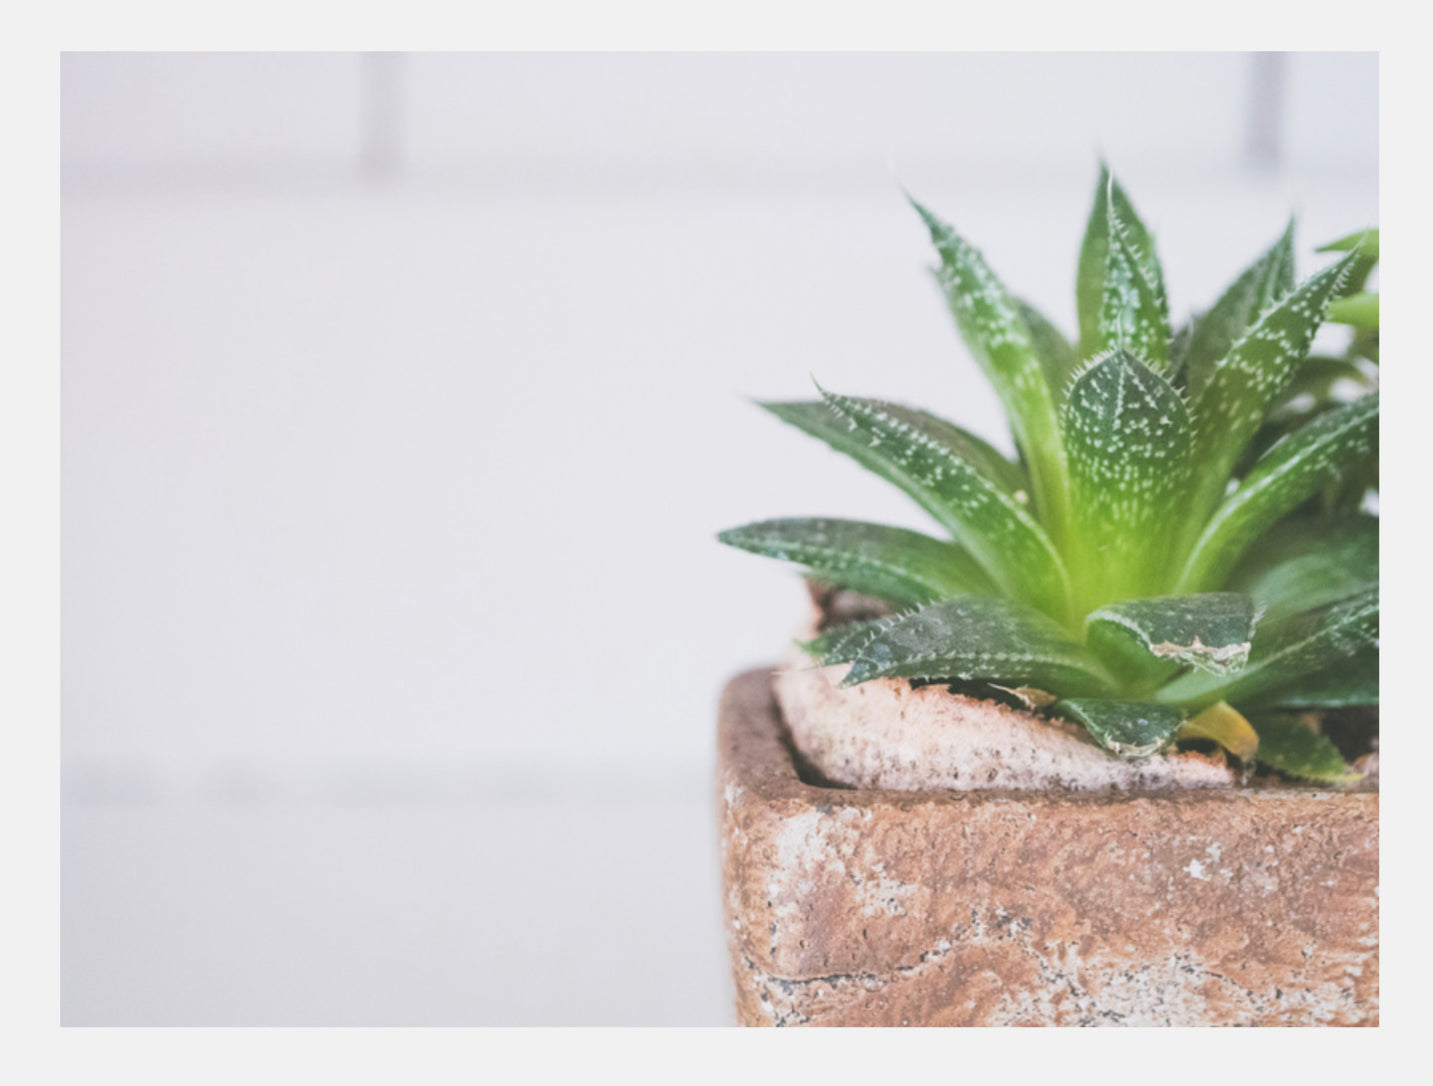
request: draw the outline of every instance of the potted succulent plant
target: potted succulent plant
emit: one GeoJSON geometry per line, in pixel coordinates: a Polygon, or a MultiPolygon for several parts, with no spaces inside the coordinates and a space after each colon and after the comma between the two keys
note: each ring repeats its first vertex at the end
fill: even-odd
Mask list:
{"type": "Polygon", "coordinates": [[[1377,1021],[1377,860],[1378,522],[1365,500],[1377,481],[1377,297],[1362,291],[1378,252],[1376,231],[1334,243],[1346,255],[1296,283],[1292,224],[1206,312],[1173,329],[1154,242],[1120,185],[1103,169],[1078,263],[1076,344],[1004,287],[978,252],[941,219],[916,203],[941,259],[937,276],[965,343],[1004,403],[1019,459],[924,410],[820,390],[820,399],[762,406],[904,490],[944,529],[945,537],[832,518],[769,520],[720,533],[723,543],[806,567],[816,607],[787,666],[734,679],[721,704],[721,809],[726,918],[741,1021],[754,1024],[1372,1023],[1377,1021]],[[1309,355],[1330,308],[1357,331],[1345,356],[1309,355]]]}

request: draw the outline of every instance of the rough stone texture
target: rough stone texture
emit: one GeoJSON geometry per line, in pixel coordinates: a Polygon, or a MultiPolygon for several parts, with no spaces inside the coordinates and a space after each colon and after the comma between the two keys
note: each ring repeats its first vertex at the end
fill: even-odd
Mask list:
{"type": "MultiPolygon", "coordinates": [[[[992,701],[955,694],[938,684],[913,688],[907,680],[874,679],[846,689],[838,685],[850,665],[823,667],[795,646],[775,680],[776,694],[794,745],[811,768],[829,781],[856,787],[910,791],[1073,788],[1093,790],[1228,786],[1235,776],[1223,759],[1190,752],[1131,759],[1112,758],[1076,723],[1041,716],[992,701]]],[[[813,610],[797,641],[808,641],[823,628],[833,607],[853,605],[838,595],[815,598],[813,610]]]]}
{"type": "Polygon", "coordinates": [[[1378,1017],[1378,794],[1289,787],[1182,790],[1143,794],[1093,793],[897,792],[812,786],[802,781],[771,690],[771,672],[754,670],[732,681],[719,710],[719,798],[726,923],[741,1023],[756,1025],[1017,1025],[1376,1024],[1378,1017]]]}

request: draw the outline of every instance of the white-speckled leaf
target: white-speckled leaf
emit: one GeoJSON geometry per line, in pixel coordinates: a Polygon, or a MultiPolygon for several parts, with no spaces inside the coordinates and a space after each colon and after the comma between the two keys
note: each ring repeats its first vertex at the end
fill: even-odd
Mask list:
{"type": "Polygon", "coordinates": [[[1359,466],[1377,447],[1379,410],[1378,393],[1373,393],[1321,415],[1272,448],[1217,509],[1191,551],[1180,579],[1181,590],[1193,592],[1221,586],[1244,552],[1268,529],[1325,485],[1359,466]]]}
{"type": "Polygon", "coordinates": [[[1340,289],[1340,295],[1349,296],[1363,291],[1368,277],[1379,262],[1380,255],[1379,228],[1372,228],[1353,233],[1320,247],[1318,252],[1347,252],[1356,254],[1357,259],[1348,277],[1340,289]]]}
{"type": "Polygon", "coordinates": [[[1177,707],[1159,703],[1087,698],[1068,698],[1056,703],[1055,711],[1076,720],[1084,726],[1100,744],[1115,753],[1127,757],[1140,757],[1154,753],[1169,743],[1184,723],[1187,714],[1177,707]]]}
{"type": "MultiPolygon", "coordinates": [[[[966,461],[983,476],[1012,495],[1027,491],[1030,482],[1021,466],[1012,462],[986,441],[956,425],[927,411],[889,402],[868,399],[861,401],[880,410],[950,450],[966,461]]],[[[823,400],[815,401],[769,402],[758,404],[784,421],[823,441],[877,474],[887,478],[887,458],[860,432],[823,400]]]]}
{"type": "Polygon", "coordinates": [[[1166,678],[1187,665],[1223,676],[1239,669],[1247,662],[1256,623],[1256,606],[1249,596],[1236,593],[1207,593],[1184,596],[1149,597],[1106,604],[1090,613],[1086,620],[1086,644],[1116,673],[1135,681],[1166,678]]]}
{"type": "Polygon", "coordinates": [[[802,649],[824,666],[852,662],[865,645],[908,611],[875,619],[844,624],[824,631],[811,640],[798,643],[802,649]]]}
{"type": "Polygon", "coordinates": [[[719,541],[746,551],[806,566],[815,577],[829,584],[866,594],[898,605],[922,603],[977,592],[990,592],[993,586],[979,565],[961,548],[914,531],[872,523],[828,518],[790,518],[763,521],[727,530],[719,534],[719,541]]]}
{"type": "Polygon", "coordinates": [[[1170,336],[1167,300],[1155,272],[1151,270],[1148,255],[1138,249],[1131,229],[1121,220],[1117,206],[1112,206],[1106,216],[1109,235],[1106,247],[1105,281],[1095,345],[1096,353],[1115,348],[1125,349],[1158,372],[1166,371],[1169,362],[1170,336]]]}
{"type": "Polygon", "coordinates": [[[1198,317],[1193,323],[1184,359],[1187,390],[1192,397],[1202,392],[1216,363],[1225,356],[1262,314],[1289,294],[1295,288],[1294,223],[1292,219],[1280,238],[1237,278],[1209,310],[1198,317]]]}
{"type": "Polygon", "coordinates": [[[1236,705],[1270,704],[1283,692],[1297,689],[1327,670],[1341,667],[1360,653],[1377,649],[1379,625],[1378,588],[1374,586],[1360,593],[1328,605],[1263,624],[1255,640],[1247,667],[1230,679],[1196,671],[1176,678],[1157,693],[1157,700],[1172,704],[1209,704],[1221,699],[1236,705]]]}
{"type": "Polygon", "coordinates": [[[824,430],[817,434],[905,490],[954,535],[1007,593],[1057,615],[1067,613],[1068,588],[1063,563],[1040,525],[1016,497],[975,468],[970,461],[926,430],[918,429],[877,402],[822,391],[828,407],[841,419],[848,431],[839,444],[824,430]]]}
{"type": "Polygon", "coordinates": [[[1170,542],[1189,476],[1192,426],[1183,400],[1167,380],[1124,351],[1117,350],[1093,362],[1074,382],[1064,406],[1064,427],[1080,551],[1071,572],[1081,599],[1091,608],[1104,600],[1139,597],[1163,585],[1170,542]]]}
{"type": "Polygon", "coordinates": [[[1211,509],[1223,493],[1231,471],[1244,448],[1258,430],[1272,404],[1287,385],[1326,314],[1328,303],[1350,265],[1351,257],[1313,275],[1260,318],[1214,366],[1198,395],[1193,399],[1196,428],[1195,457],[1198,487],[1196,509],[1211,509]]]}
{"type": "Polygon", "coordinates": [[[1079,326],[1079,357],[1087,359],[1101,351],[1101,315],[1104,305],[1109,257],[1110,207],[1114,208],[1115,215],[1123,225],[1132,248],[1145,256],[1147,270],[1159,297],[1167,296],[1152,235],[1136,212],[1126,193],[1102,162],[1091,212],[1080,251],[1076,287],[1076,296],[1079,326]]]}
{"type": "Polygon", "coordinates": [[[1033,339],[1017,304],[979,252],[936,215],[912,201],[927,226],[941,260],[938,278],[963,340],[1004,404],[1014,437],[1029,467],[1034,499],[1055,540],[1062,540],[1069,513],[1063,446],[1060,441],[1055,396],[1047,382],[1033,339]]]}
{"type": "Polygon", "coordinates": [[[1108,693],[1111,680],[1096,660],[1081,646],[1071,641],[1063,629],[1043,614],[1007,600],[985,597],[969,597],[932,604],[887,622],[862,644],[842,685],[852,685],[881,676],[928,680],[987,681],[1011,688],[1026,686],[1076,695],[1108,693]]]}

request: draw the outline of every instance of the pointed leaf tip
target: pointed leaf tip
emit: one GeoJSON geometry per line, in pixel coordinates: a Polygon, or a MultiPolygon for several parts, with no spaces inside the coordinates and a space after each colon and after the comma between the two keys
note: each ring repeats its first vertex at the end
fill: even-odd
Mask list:
{"type": "Polygon", "coordinates": [[[1222,497],[1235,464],[1266,417],[1272,403],[1288,385],[1326,315],[1329,304],[1352,266],[1346,259],[1314,273],[1261,315],[1210,369],[1207,380],[1194,398],[1194,413],[1198,427],[1195,457],[1198,475],[1194,504],[1197,513],[1212,511],[1222,497]]]}
{"type": "Polygon", "coordinates": [[[939,241],[942,235],[949,233],[951,228],[948,224],[914,197],[907,191],[903,190],[907,200],[921,218],[934,240],[939,241]]]}
{"type": "Polygon", "coordinates": [[[854,654],[852,666],[842,682],[845,687],[881,677],[939,680],[988,681],[1012,687],[1025,686],[1099,696],[1109,690],[1109,678],[1097,661],[1048,617],[1032,609],[1001,598],[974,596],[939,602],[908,613],[887,623],[854,654]]]}
{"type": "Polygon", "coordinates": [[[990,581],[973,559],[958,546],[906,529],[836,518],[781,518],[744,525],[719,534],[720,542],[749,552],[803,565],[815,579],[898,605],[916,604],[992,589],[990,581]]]}
{"type": "Polygon", "coordinates": [[[1166,704],[1092,698],[1068,698],[1057,703],[1054,711],[1073,718],[1083,725],[1100,744],[1115,753],[1128,758],[1142,757],[1155,753],[1172,739],[1184,722],[1186,715],[1181,709],[1166,704]]]}

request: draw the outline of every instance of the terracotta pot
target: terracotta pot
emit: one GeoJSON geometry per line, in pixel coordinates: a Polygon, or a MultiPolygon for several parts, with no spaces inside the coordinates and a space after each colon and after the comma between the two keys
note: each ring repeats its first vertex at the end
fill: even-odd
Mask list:
{"type": "Polygon", "coordinates": [[[1342,792],[1293,786],[1111,791],[899,791],[833,786],[804,778],[772,691],[772,672],[761,669],[736,677],[722,696],[719,730],[719,795],[725,915],[740,1023],[754,1025],[1035,1025],[1376,1024],[1378,1020],[1378,794],[1373,790],[1342,792]]]}

